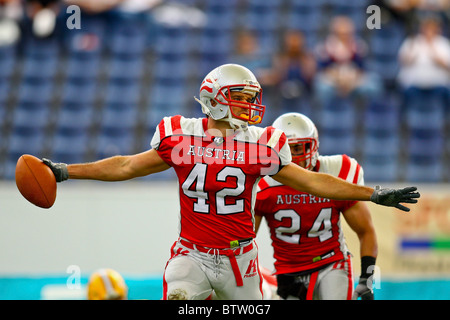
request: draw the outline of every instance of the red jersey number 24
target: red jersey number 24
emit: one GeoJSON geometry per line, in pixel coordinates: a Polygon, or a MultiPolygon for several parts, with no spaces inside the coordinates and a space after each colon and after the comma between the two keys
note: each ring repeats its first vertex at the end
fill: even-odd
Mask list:
{"type": "MultiPolygon", "coordinates": [[[[290,227],[285,227],[283,226],[277,227],[275,231],[276,237],[283,241],[296,244],[300,243],[300,234],[296,232],[300,231],[301,221],[301,216],[294,210],[292,209],[278,210],[274,215],[275,219],[281,222],[282,220],[287,218],[291,220],[291,224],[290,227]]],[[[331,218],[332,208],[322,208],[315,220],[311,228],[306,235],[309,237],[318,237],[320,242],[326,241],[332,237],[332,229],[331,218]]]]}

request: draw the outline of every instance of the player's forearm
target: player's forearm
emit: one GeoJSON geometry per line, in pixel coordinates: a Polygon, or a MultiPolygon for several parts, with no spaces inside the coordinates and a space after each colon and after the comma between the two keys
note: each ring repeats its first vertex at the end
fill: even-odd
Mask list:
{"type": "Polygon", "coordinates": [[[314,173],[314,177],[308,187],[310,193],[318,196],[324,198],[339,200],[354,200],[369,201],[374,189],[369,187],[356,185],[335,177],[331,175],[319,173],[314,173]]]}
{"type": "Polygon", "coordinates": [[[129,179],[133,178],[133,174],[129,171],[129,163],[130,159],[126,156],[117,156],[109,158],[103,159],[95,162],[79,164],[71,164],[67,166],[68,171],[70,179],[86,179],[106,181],[120,181],[129,179]]]}
{"type": "Polygon", "coordinates": [[[369,187],[352,184],[328,174],[311,172],[293,164],[286,165],[276,176],[272,177],[279,182],[300,191],[309,193],[319,197],[338,200],[354,200],[369,201],[374,189],[369,187]]]}
{"type": "Polygon", "coordinates": [[[360,255],[361,257],[366,256],[370,256],[376,258],[378,253],[377,239],[374,233],[365,233],[359,237],[360,245],[360,255]]]}

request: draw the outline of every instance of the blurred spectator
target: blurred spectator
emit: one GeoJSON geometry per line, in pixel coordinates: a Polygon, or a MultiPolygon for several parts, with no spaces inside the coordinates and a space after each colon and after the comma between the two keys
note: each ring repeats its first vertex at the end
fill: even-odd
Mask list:
{"type": "Polygon", "coordinates": [[[17,42],[20,37],[21,31],[20,32],[19,22],[22,18],[22,4],[20,0],[0,0],[0,46],[6,46],[11,45],[17,42]]]}
{"type": "Polygon", "coordinates": [[[392,20],[399,22],[405,27],[408,34],[412,33],[419,22],[419,17],[423,14],[429,12],[442,13],[443,19],[447,13],[447,20],[449,16],[448,10],[450,9],[450,1],[446,0],[373,0],[372,3],[380,7],[382,11],[383,23],[387,23],[392,20]]]}
{"type": "Polygon", "coordinates": [[[60,9],[60,0],[26,0],[25,3],[26,3],[25,10],[27,18],[31,21],[32,31],[34,36],[41,38],[49,37],[54,33],[56,24],[57,17],[59,13],[60,9]]]}
{"type": "Polygon", "coordinates": [[[84,12],[91,14],[101,13],[104,12],[111,10],[115,8],[123,2],[125,1],[123,0],[94,0],[96,1],[88,0],[64,0],[65,4],[69,6],[72,5],[76,5],[80,7],[84,12]]]}
{"type": "Polygon", "coordinates": [[[299,112],[303,112],[308,114],[308,110],[302,110],[310,96],[312,83],[316,70],[316,62],[312,53],[308,50],[303,33],[297,30],[288,30],[283,34],[281,51],[274,56],[272,72],[270,76],[275,84],[277,84],[282,99],[281,106],[285,111],[294,110],[299,112]]]}
{"type": "Polygon", "coordinates": [[[450,83],[450,43],[448,39],[441,35],[441,29],[439,20],[432,18],[426,18],[421,23],[419,33],[406,39],[401,46],[399,52],[400,70],[398,78],[399,82],[404,89],[414,87],[423,89],[437,87],[449,87],[450,83]]]}
{"type": "Polygon", "coordinates": [[[76,5],[80,7],[84,12],[91,14],[95,14],[109,11],[115,9],[125,12],[130,13],[138,13],[150,10],[151,9],[162,2],[164,0],[94,0],[96,1],[88,0],[64,0],[66,5],[76,5]]]}
{"type": "Polygon", "coordinates": [[[231,62],[243,65],[253,71],[260,81],[261,85],[273,85],[272,77],[270,75],[269,69],[271,65],[271,57],[262,52],[260,49],[257,37],[252,31],[246,30],[241,30],[236,34],[235,43],[235,49],[231,58],[231,62]]]}
{"type": "Polygon", "coordinates": [[[380,94],[383,90],[381,81],[377,74],[369,72],[365,67],[365,62],[368,52],[366,43],[361,39],[355,35],[355,29],[352,20],[344,16],[336,16],[331,23],[330,32],[323,43],[318,46],[317,51],[317,57],[319,66],[319,70],[314,85],[315,94],[321,104],[325,105],[331,102],[336,96],[343,97],[353,97],[358,96],[364,98],[372,98],[380,94]]]}

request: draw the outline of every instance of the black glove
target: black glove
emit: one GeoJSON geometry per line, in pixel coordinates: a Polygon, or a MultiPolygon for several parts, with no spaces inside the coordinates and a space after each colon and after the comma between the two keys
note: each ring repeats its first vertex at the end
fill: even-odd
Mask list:
{"type": "Polygon", "coordinates": [[[372,287],[372,283],[368,283],[368,279],[366,278],[361,277],[358,284],[355,289],[353,295],[352,300],[357,300],[360,296],[361,300],[374,300],[374,295],[372,287]]]}
{"type": "Polygon", "coordinates": [[[45,158],[41,159],[52,171],[55,176],[57,182],[61,182],[68,179],[69,177],[67,166],[65,163],[54,163],[51,161],[45,158]]]}
{"type": "Polygon", "coordinates": [[[382,205],[395,207],[401,210],[406,211],[410,211],[410,209],[400,204],[400,202],[407,203],[417,203],[417,200],[414,198],[420,198],[420,193],[416,192],[417,188],[415,187],[408,187],[401,189],[381,189],[377,185],[370,199],[374,203],[382,205]]]}
{"type": "Polygon", "coordinates": [[[352,299],[356,301],[359,297],[362,300],[374,300],[373,284],[373,280],[375,269],[376,261],[376,257],[368,256],[362,256],[361,259],[361,273],[360,277],[359,282],[354,291],[352,299]]]}

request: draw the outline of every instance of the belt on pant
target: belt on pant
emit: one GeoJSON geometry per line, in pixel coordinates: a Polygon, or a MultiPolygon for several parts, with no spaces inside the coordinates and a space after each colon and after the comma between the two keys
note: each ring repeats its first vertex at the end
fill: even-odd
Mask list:
{"type": "Polygon", "coordinates": [[[243,286],[243,281],[236,258],[235,256],[246,253],[253,249],[253,242],[251,242],[247,245],[242,247],[226,249],[219,249],[209,248],[197,245],[185,240],[181,239],[178,241],[184,246],[190,249],[196,250],[203,253],[224,255],[229,258],[232,269],[235,276],[237,286],[243,286]]]}

